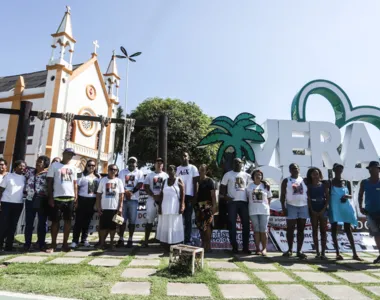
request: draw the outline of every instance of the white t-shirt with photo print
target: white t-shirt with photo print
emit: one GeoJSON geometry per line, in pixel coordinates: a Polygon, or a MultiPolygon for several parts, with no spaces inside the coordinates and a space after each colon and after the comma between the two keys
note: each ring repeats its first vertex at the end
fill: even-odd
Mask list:
{"type": "Polygon", "coordinates": [[[248,200],[249,204],[249,215],[270,215],[270,208],[268,199],[273,197],[271,191],[266,188],[265,187],[263,183],[261,183],[258,185],[252,182],[248,186],[246,190],[248,200]]]}
{"type": "Polygon", "coordinates": [[[49,167],[47,175],[48,178],[54,178],[54,184],[53,186],[54,190],[53,194],[54,198],[61,197],[75,197],[74,182],[78,181],[77,180],[77,168],[73,165],[65,164],[65,165],[59,162],[55,162],[49,167]]]}
{"type": "MultiPolygon", "coordinates": [[[[147,175],[145,179],[144,184],[149,185],[150,189],[154,195],[159,195],[161,191],[163,182],[169,177],[167,173],[165,172],[155,173],[157,172],[152,172],[147,175]]],[[[152,200],[154,199],[150,196],[148,196],[148,200],[152,200]]]]}
{"type": "Polygon", "coordinates": [[[233,198],[233,201],[247,201],[246,192],[246,188],[251,180],[249,175],[245,172],[240,172],[228,171],[223,177],[221,184],[227,186],[227,195],[232,198],[233,198]]]}
{"type": "Polygon", "coordinates": [[[24,202],[23,199],[23,194],[25,183],[26,181],[25,176],[14,173],[8,173],[3,179],[1,183],[0,182],[0,187],[4,188],[3,194],[2,195],[1,202],[17,203],[19,204],[24,202]]]}
{"type": "Polygon", "coordinates": [[[124,194],[124,187],[123,183],[119,178],[115,178],[111,179],[107,177],[105,177],[100,180],[97,192],[102,194],[101,203],[101,208],[104,210],[116,210],[118,209],[119,199],[120,194],[124,194]]]}
{"type": "Polygon", "coordinates": [[[199,176],[199,174],[198,170],[194,165],[190,164],[186,166],[178,166],[177,169],[176,173],[179,178],[181,178],[184,183],[185,187],[185,195],[192,196],[194,196],[194,191],[193,178],[199,176]]]}
{"type": "MultiPolygon", "coordinates": [[[[129,169],[125,169],[119,172],[119,176],[118,176],[122,181],[124,185],[124,190],[132,192],[135,187],[140,183],[144,183],[144,176],[142,171],[136,168],[134,171],[130,171],[129,169]]],[[[139,190],[132,195],[131,200],[139,200],[139,190]]]]}
{"type": "Polygon", "coordinates": [[[100,179],[95,176],[89,175],[85,176],[83,176],[77,180],[78,188],[78,195],[83,197],[94,198],[96,197],[96,194],[98,187],[100,179]]]}

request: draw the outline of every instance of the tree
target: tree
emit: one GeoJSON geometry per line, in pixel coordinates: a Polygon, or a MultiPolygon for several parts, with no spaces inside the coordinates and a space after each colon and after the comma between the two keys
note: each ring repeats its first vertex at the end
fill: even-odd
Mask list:
{"type": "MultiPolygon", "coordinates": [[[[118,155],[122,153],[123,145],[123,133],[124,125],[122,124],[116,124],[115,132],[114,145],[114,163],[116,163],[118,158],[118,155]]],[[[116,118],[121,119],[125,118],[124,117],[123,108],[120,106],[117,107],[116,118]]]]}
{"type": "Polygon", "coordinates": [[[249,142],[256,143],[263,143],[265,140],[261,133],[264,133],[264,129],[254,121],[255,116],[249,113],[241,113],[233,120],[225,116],[218,117],[213,120],[210,127],[216,128],[212,131],[199,142],[199,147],[204,147],[213,144],[219,144],[217,155],[217,162],[220,166],[225,153],[228,148],[233,148],[234,156],[240,158],[244,158],[249,161],[255,162],[255,154],[249,142]]]}
{"type": "MultiPolygon", "coordinates": [[[[212,118],[203,113],[201,109],[195,103],[191,102],[186,103],[178,99],[164,99],[156,97],[154,98],[149,98],[139,104],[137,108],[131,113],[130,117],[141,123],[151,123],[158,122],[159,116],[164,113],[168,115],[168,164],[180,165],[181,161],[182,152],[189,152],[192,164],[198,166],[204,163],[209,165],[212,170],[216,168],[215,158],[216,148],[210,147],[203,149],[197,148],[198,143],[209,131],[208,127],[212,120],[212,118]]],[[[153,162],[157,156],[158,134],[157,128],[153,127],[135,127],[135,131],[131,135],[130,154],[138,157],[140,163],[145,164],[149,162],[153,162]]]]}

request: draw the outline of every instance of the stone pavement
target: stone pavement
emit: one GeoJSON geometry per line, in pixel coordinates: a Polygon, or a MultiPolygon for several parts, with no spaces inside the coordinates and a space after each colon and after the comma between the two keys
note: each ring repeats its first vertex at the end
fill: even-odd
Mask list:
{"type": "Polygon", "coordinates": [[[88,251],[74,251],[67,253],[59,252],[49,255],[40,253],[16,254],[9,253],[5,256],[0,256],[0,263],[12,264],[23,263],[35,263],[37,269],[39,264],[75,264],[88,265],[100,268],[110,268],[116,272],[118,277],[111,285],[109,289],[110,295],[114,294],[121,298],[123,294],[137,298],[153,296],[158,288],[161,294],[175,299],[175,297],[192,299],[196,298],[209,299],[264,299],[268,298],[275,299],[380,299],[380,266],[371,263],[377,256],[369,253],[361,255],[367,259],[362,263],[350,260],[351,256],[345,255],[345,261],[336,262],[333,255],[329,255],[329,260],[325,261],[314,259],[312,255],[306,261],[301,261],[295,258],[283,258],[277,253],[271,253],[265,258],[252,255],[248,256],[237,255],[233,256],[229,253],[216,251],[206,257],[205,272],[199,272],[193,277],[169,277],[167,271],[168,259],[157,246],[148,248],[118,249],[112,252],[97,251],[86,249],[88,251]],[[153,286],[163,278],[158,287],[153,286]]]}

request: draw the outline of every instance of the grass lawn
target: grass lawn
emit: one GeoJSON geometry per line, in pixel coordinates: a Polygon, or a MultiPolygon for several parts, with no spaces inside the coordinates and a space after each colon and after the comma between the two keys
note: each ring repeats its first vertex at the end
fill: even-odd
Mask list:
{"type": "MultiPolygon", "coordinates": [[[[206,263],[203,271],[197,272],[195,276],[172,274],[167,270],[168,262],[168,257],[159,258],[160,262],[158,267],[146,267],[159,269],[154,275],[144,279],[123,278],[121,275],[136,254],[142,253],[137,247],[130,252],[122,256],[115,256],[123,261],[116,267],[99,267],[88,265],[88,262],[92,260],[93,256],[87,257],[78,265],[55,265],[46,263],[58,257],[64,257],[66,253],[47,256],[45,260],[37,264],[29,263],[12,263],[0,269],[0,290],[16,292],[40,294],[81,299],[159,299],[194,299],[194,297],[167,296],[167,282],[202,283],[206,284],[211,294],[212,299],[224,299],[219,285],[229,283],[255,284],[265,295],[269,299],[278,299],[267,284],[284,284],[280,282],[272,282],[268,283],[261,280],[259,273],[255,275],[254,272],[281,272],[295,280],[286,284],[301,284],[321,299],[331,299],[316,288],[314,283],[304,280],[294,273],[298,271],[285,268],[282,261],[274,254],[265,259],[267,266],[273,265],[276,270],[259,270],[249,269],[245,261],[261,261],[254,257],[233,257],[223,252],[215,253],[205,261],[228,261],[234,263],[239,269],[225,270],[215,270],[208,267],[206,263]],[[136,281],[151,282],[150,296],[131,296],[111,294],[111,288],[117,282],[127,282],[136,281]],[[219,279],[216,271],[241,272],[247,275],[249,280],[241,282],[219,279]]],[[[339,277],[332,272],[324,273],[338,280],[338,283],[329,282],[317,283],[324,285],[342,285],[349,286],[371,299],[380,299],[379,297],[365,289],[364,286],[379,286],[380,276],[376,274],[375,270],[370,270],[375,267],[367,262],[362,266],[368,266],[368,270],[359,271],[354,268],[355,263],[345,262],[347,268],[346,272],[366,274],[372,278],[378,279],[379,283],[351,283],[339,277]]],[[[310,258],[305,264],[309,265],[315,273],[321,272],[317,265],[323,263],[310,258]]],[[[7,257],[0,257],[0,263],[14,257],[20,256],[22,254],[14,254],[7,257]]],[[[375,259],[375,254],[362,254],[369,260],[375,259]]],[[[299,260],[292,259],[292,263],[299,263],[299,260]]],[[[334,260],[329,260],[328,264],[334,264],[334,260]]],[[[349,259],[348,254],[345,259],[349,259]]]]}

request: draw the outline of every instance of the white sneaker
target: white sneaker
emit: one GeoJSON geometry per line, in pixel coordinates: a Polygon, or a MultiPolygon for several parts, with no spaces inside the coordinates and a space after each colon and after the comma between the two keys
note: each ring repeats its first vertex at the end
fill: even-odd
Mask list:
{"type": "Polygon", "coordinates": [[[84,244],[84,247],[89,247],[92,245],[87,241],[86,241],[82,244],[84,244]]]}
{"type": "Polygon", "coordinates": [[[77,243],[73,242],[72,242],[70,247],[73,248],[77,248],[77,243]]]}

